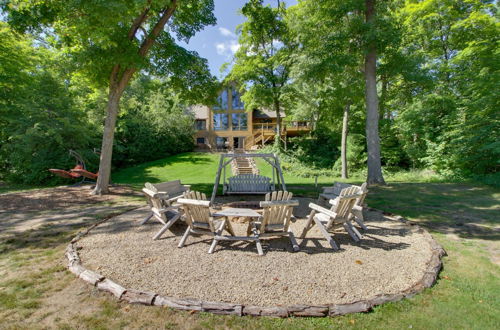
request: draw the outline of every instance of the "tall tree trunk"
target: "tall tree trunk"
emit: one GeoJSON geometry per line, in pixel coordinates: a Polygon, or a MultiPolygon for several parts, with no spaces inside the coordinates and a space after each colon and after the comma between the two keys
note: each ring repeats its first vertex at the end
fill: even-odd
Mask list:
{"type": "Polygon", "coordinates": [[[120,68],[117,64],[114,68],[110,78],[110,86],[106,111],[107,114],[105,122],[101,149],[101,153],[99,167],[99,174],[93,194],[104,194],[109,192],[109,185],[111,170],[112,153],[113,149],[114,135],[116,124],[117,116],[119,112],[119,105],[120,99],[125,89],[136,70],[134,69],[128,69],[122,74],[121,79],[118,80],[120,68]]]}
{"type": "Polygon", "coordinates": [[[104,194],[110,192],[108,187],[110,179],[112,155],[114,136],[116,121],[119,110],[119,98],[116,94],[116,90],[112,94],[111,90],[108,97],[107,112],[102,141],[99,168],[99,174],[93,194],[104,194]]]}
{"type": "MultiPolygon", "coordinates": [[[[380,141],[378,127],[379,120],[377,88],[376,81],[376,45],[374,41],[371,41],[367,48],[367,52],[365,56],[365,89],[366,109],[367,113],[366,118],[366,133],[368,157],[368,169],[367,184],[385,184],[381,168],[380,141]]],[[[365,0],[366,10],[365,14],[367,24],[373,24],[376,15],[375,8],[376,0],[365,0]]],[[[373,25],[369,27],[374,29],[373,25]]]]}
{"type": "MultiPolygon", "coordinates": [[[[99,174],[93,194],[104,194],[109,192],[109,184],[111,172],[111,166],[114,134],[119,107],[120,99],[125,89],[129,83],[137,68],[130,67],[125,69],[121,68],[117,63],[113,68],[110,77],[108,100],[106,109],[107,113],[103,135],[99,168],[99,174]]],[[[162,10],[158,20],[152,27],[152,29],[142,42],[138,50],[139,57],[146,58],[149,51],[155,43],[157,37],[163,30],[165,25],[173,14],[177,5],[177,0],[171,0],[170,4],[162,10]]],[[[139,28],[144,24],[148,17],[149,7],[151,1],[147,1],[147,5],[134,21],[129,31],[128,35],[129,40],[133,40],[139,28]]]]}
{"type": "Polygon", "coordinates": [[[280,102],[277,100],[275,100],[274,105],[274,109],[276,113],[276,127],[275,144],[280,150],[282,145],[281,140],[281,125],[280,106],[280,102]]]}
{"type": "Polygon", "coordinates": [[[348,178],[347,155],[347,147],[348,125],[349,119],[350,105],[350,101],[348,101],[344,108],[343,122],[342,131],[341,152],[341,156],[342,170],[341,175],[342,179],[346,179],[348,178]]]}

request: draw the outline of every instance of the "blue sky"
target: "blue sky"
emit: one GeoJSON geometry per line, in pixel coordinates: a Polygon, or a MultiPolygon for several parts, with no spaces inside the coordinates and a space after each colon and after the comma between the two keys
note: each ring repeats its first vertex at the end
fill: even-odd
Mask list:
{"type": "MultiPolygon", "coordinates": [[[[217,24],[206,28],[198,33],[191,39],[187,45],[181,42],[180,44],[189,50],[193,50],[198,52],[200,56],[207,59],[212,73],[220,79],[223,75],[220,71],[221,65],[226,62],[230,62],[234,53],[238,48],[238,39],[236,33],[236,27],[244,21],[244,17],[239,12],[247,0],[214,0],[215,6],[215,15],[217,19],[217,24]]],[[[286,3],[287,7],[296,4],[298,0],[280,0],[286,3]]],[[[266,4],[276,5],[276,0],[265,0],[266,4]]]]}

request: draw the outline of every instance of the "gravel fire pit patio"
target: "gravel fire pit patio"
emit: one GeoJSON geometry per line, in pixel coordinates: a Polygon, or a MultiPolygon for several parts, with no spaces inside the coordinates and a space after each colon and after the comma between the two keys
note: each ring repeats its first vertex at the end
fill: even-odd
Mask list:
{"type": "MultiPolygon", "coordinates": [[[[109,219],[81,235],[70,244],[67,255],[70,260],[70,270],[84,279],[127,301],[227,314],[251,315],[291,316],[309,315],[313,316],[334,315],[367,310],[375,305],[413,295],[434,283],[441,265],[442,249],[425,230],[384,215],[379,211],[366,212],[367,229],[362,240],[356,244],[343,230],[336,233],[334,237],[341,250],[335,253],[315,226],[305,240],[297,238],[302,251],[294,253],[287,237],[263,241],[265,256],[257,256],[255,244],[247,242],[221,242],[212,255],[207,253],[211,240],[209,236],[190,237],[184,248],[176,248],[185,226],[181,221],[159,240],[153,242],[152,237],[160,225],[153,220],[142,226],[138,225],[148,211],[145,207],[109,219]],[[110,289],[106,281],[116,285],[110,289]]],[[[298,238],[305,223],[305,218],[300,218],[291,227],[298,238]]],[[[237,235],[245,235],[247,225],[236,221],[232,223],[237,235]]],[[[233,201],[229,207],[251,207],[249,202],[236,205],[233,201]]],[[[298,210],[298,214],[306,214],[308,210],[298,210]]]]}

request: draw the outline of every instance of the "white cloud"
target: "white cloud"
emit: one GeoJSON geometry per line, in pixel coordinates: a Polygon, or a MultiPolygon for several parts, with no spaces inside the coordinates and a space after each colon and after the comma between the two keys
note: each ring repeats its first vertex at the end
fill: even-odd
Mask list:
{"type": "Polygon", "coordinates": [[[233,32],[228,29],[223,27],[218,27],[219,31],[223,36],[228,37],[236,38],[236,36],[233,32]]]}
{"type": "Polygon", "coordinates": [[[217,43],[215,44],[216,48],[217,54],[222,55],[226,52],[226,44],[224,43],[217,43]]]}
{"type": "Polygon", "coordinates": [[[229,58],[230,57],[238,50],[240,46],[236,40],[229,40],[231,41],[220,42],[215,44],[216,51],[218,55],[223,55],[229,58]]]}

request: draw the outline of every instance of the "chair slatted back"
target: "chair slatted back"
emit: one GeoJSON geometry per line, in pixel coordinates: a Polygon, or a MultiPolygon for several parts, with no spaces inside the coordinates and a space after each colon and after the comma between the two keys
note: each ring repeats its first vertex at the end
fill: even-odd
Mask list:
{"type": "Polygon", "coordinates": [[[342,190],[349,187],[355,187],[359,188],[359,192],[362,194],[357,200],[355,204],[356,205],[363,206],[364,201],[367,194],[368,193],[367,184],[365,181],[361,186],[353,185],[345,183],[335,182],[331,193],[335,195],[339,196],[342,190]]]}
{"type": "Polygon", "coordinates": [[[351,184],[339,182],[335,182],[333,188],[333,194],[339,196],[342,190],[344,189],[352,186],[351,184]]]}
{"type": "Polygon", "coordinates": [[[292,192],[284,191],[273,191],[275,192],[267,193],[265,196],[265,201],[288,200],[289,200],[293,197],[293,193],[292,192]]]}
{"type": "Polygon", "coordinates": [[[345,222],[349,220],[350,213],[357,200],[361,195],[359,192],[359,187],[355,186],[351,186],[343,189],[340,193],[339,197],[335,198],[336,202],[330,210],[336,214],[335,218],[331,217],[326,227],[329,228],[337,221],[345,222]]]}
{"type": "Polygon", "coordinates": [[[177,202],[183,205],[183,207],[185,214],[186,222],[193,230],[196,227],[206,229],[210,229],[212,232],[215,231],[213,223],[210,212],[210,201],[204,200],[191,199],[181,198],[177,202]]]}
{"type": "Polygon", "coordinates": [[[184,193],[183,198],[187,199],[202,200],[207,200],[206,194],[196,191],[191,190],[184,193]]]}
{"type": "Polygon", "coordinates": [[[299,205],[299,202],[296,200],[275,200],[273,201],[268,201],[260,202],[260,206],[264,208],[263,213],[261,225],[261,231],[265,232],[269,230],[288,231],[288,229],[293,212],[293,207],[299,205]]]}
{"type": "Polygon", "coordinates": [[[364,201],[368,192],[367,185],[367,184],[365,181],[359,188],[359,192],[361,195],[356,201],[355,205],[362,206],[363,206],[364,201]]]}

